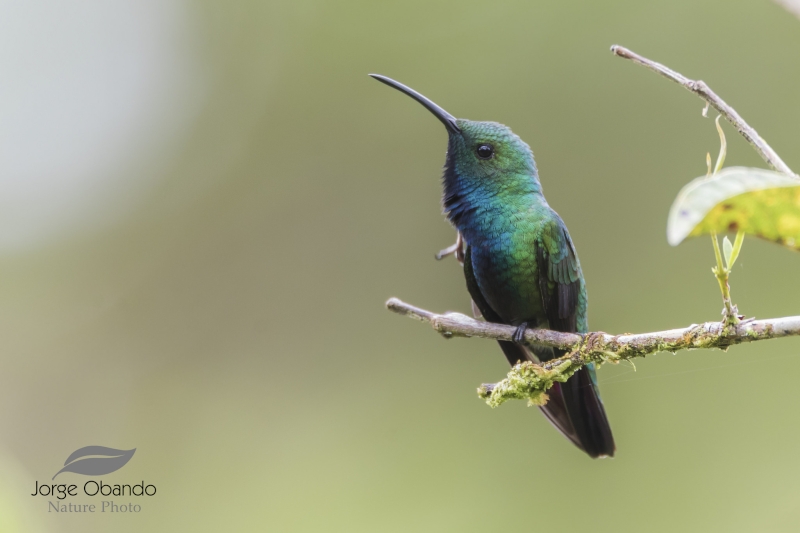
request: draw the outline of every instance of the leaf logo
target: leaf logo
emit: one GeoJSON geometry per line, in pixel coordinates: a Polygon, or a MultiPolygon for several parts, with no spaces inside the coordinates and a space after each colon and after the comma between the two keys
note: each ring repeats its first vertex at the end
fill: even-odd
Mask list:
{"type": "Polygon", "coordinates": [[[68,457],[64,464],[65,466],[54,475],[52,479],[63,472],[70,472],[92,476],[98,476],[107,474],[115,471],[123,467],[132,457],[137,449],[125,450],[121,450],[100,446],[86,446],[75,451],[68,457]]]}

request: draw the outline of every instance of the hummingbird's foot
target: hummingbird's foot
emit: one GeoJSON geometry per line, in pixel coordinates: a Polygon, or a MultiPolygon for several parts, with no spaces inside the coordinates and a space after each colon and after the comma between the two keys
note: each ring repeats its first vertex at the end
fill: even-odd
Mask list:
{"type": "Polygon", "coordinates": [[[439,251],[435,256],[436,260],[441,260],[450,255],[454,255],[460,264],[463,265],[465,256],[464,241],[459,231],[455,244],[439,251]]]}
{"type": "Polygon", "coordinates": [[[452,245],[448,247],[437,252],[435,256],[436,260],[441,260],[450,255],[455,254],[459,246],[458,241],[452,245]]]}
{"type": "Polygon", "coordinates": [[[525,340],[525,332],[528,327],[528,322],[523,322],[518,326],[512,336],[512,341],[516,344],[522,346],[526,346],[527,344],[525,340]]]}

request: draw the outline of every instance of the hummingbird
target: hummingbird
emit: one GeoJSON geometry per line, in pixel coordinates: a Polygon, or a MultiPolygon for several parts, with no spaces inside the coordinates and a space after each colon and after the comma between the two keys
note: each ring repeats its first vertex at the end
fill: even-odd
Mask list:
{"type": "MultiPolygon", "coordinates": [[[[565,355],[563,351],[540,345],[528,345],[523,341],[526,328],[543,328],[565,332],[588,333],[587,291],[575,247],[565,224],[544,198],[532,149],[510,129],[501,123],[458,119],[418,92],[386,76],[370,74],[373,78],[413,98],[442,122],[448,132],[448,144],[443,174],[443,212],[458,233],[459,243],[441,253],[460,252],[467,289],[476,308],[487,321],[516,327],[512,341],[497,341],[511,366],[526,361],[541,362],[565,355]]],[[[594,365],[590,364],[582,368],[564,383],[555,383],[548,393],[550,400],[540,408],[548,420],[568,439],[592,458],[614,456],[615,444],[599,392],[594,365]]]]}

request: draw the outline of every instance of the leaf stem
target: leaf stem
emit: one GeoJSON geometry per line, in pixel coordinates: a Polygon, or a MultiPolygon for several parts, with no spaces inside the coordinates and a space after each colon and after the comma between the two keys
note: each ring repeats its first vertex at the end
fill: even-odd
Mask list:
{"type": "Polygon", "coordinates": [[[721,170],[723,166],[726,157],[727,149],[727,145],[726,138],[720,124],[720,119],[723,115],[718,115],[715,121],[716,128],[718,132],[720,139],[720,150],[713,173],[715,174],[721,170]]]}
{"type": "MultiPolygon", "coordinates": [[[[723,322],[726,327],[734,326],[740,322],[737,306],[732,303],[730,293],[729,276],[730,272],[730,268],[723,265],[722,255],[720,249],[716,233],[712,233],[711,237],[713,243],[717,265],[711,269],[718,282],[721,291],[724,306],[723,313],[723,322]]],[[[738,233],[737,240],[740,249],[742,247],[738,233]]],[[[730,266],[732,266],[733,260],[732,261],[730,266]]]]}

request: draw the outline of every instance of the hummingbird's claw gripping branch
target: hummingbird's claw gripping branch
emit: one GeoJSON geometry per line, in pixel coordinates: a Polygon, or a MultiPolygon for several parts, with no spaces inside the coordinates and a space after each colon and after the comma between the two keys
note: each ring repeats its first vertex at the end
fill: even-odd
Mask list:
{"type": "Polygon", "coordinates": [[[518,345],[525,346],[525,341],[524,336],[525,332],[528,328],[528,322],[524,322],[517,327],[512,337],[513,342],[518,345]]]}
{"type": "MultiPolygon", "coordinates": [[[[717,348],[724,349],[737,344],[790,336],[800,336],[800,315],[762,320],[749,319],[730,326],[716,321],[691,325],[684,328],[641,334],[612,335],[602,332],[594,332],[585,334],[569,333],[540,329],[525,329],[524,342],[557,348],[567,352],[565,356],[542,363],[523,362],[514,366],[505,379],[495,384],[483,384],[478,390],[479,395],[491,406],[497,406],[511,399],[526,399],[539,406],[547,401],[546,391],[556,382],[564,382],[579,369],[588,363],[603,364],[643,357],[664,351],[675,352],[680,350],[717,348]]],[[[396,298],[391,298],[385,303],[389,310],[430,324],[438,332],[447,338],[458,337],[477,337],[489,339],[512,341],[518,328],[512,326],[480,321],[458,313],[437,314],[408,304],[396,298]]]]}
{"type": "Polygon", "coordinates": [[[612,45],[611,52],[620,57],[630,60],[651,70],[679,84],[697,95],[716,110],[737,129],[769,165],[776,170],[791,175],[795,174],[760,135],[729,105],[721,98],[703,81],[690,79],[664,65],[646,58],[620,45],[612,45]]]}

